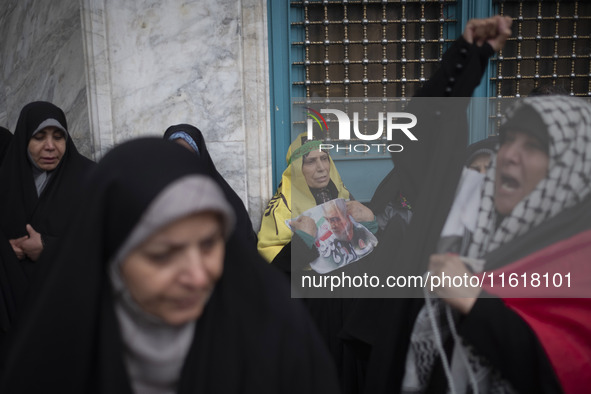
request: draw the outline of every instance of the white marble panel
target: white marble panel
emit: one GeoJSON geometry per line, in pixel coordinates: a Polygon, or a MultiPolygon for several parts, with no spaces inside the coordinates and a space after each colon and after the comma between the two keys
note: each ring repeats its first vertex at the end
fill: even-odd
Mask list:
{"type": "Polygon", "coordinates": [[[111,70],[109,60],[107,24],[105,18],[105,4],[103,0],[81,0],[81,12],[82,28],[86,66],[89,115],[95,151],[94,152],[95,159],[99,160],[114,144],[114,139],[112,109],[111,76],[111,70]]]}
{"type": "Polygon", "coordinates": [[[207,147],[211,157],[218,171],[244,202],[246,207],[246,179],[245,174],[246,158],[244,148],[244,144],[240,142],[207,142],[207,147]]]}
{"type": "Polygon", "coordinates": [[[113,114],[116,141],[138,135],[161,134],[168,125],[183,122],[194,124],[206,134],[209,140],[222,141],[244,141],[242,90],[242,74],[240,60],[240,3],[233,0],[213,1],[193,1],[187,2],[151,0],[124,2],[110,0],[106,3],[112,88],[113,114]]]}
{"type": "Polygon", "coordinates": [[[260,222],[268,201],[272,195],[272,180],[271,137],[270,116],[268,54],[266,1],[256,0],[242,0],[243,39],[244,111],[244,117],[246,133],[245,145],[246,149],[248,206],[254,227],[257,231],[260,226],[260,222]]]}

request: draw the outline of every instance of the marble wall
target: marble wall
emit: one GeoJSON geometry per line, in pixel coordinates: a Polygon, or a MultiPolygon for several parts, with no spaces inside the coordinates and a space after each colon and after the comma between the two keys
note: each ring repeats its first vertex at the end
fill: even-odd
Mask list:
{"type": "Polygon", "coordinates": [[[98,159],[114,145],[131,138],[148,135],[161,135],[169,125],[189,122],[201,129],[219,171],[243,199],[257,228],[271,192],[271,171],[266,0],[203,0],[191,1],[169,0],[82,0],[78,2],[67,0],[0,0],[0,53],[2,57],[0,83],[0,123],[13,128],[22,104],[35,99],[50,100],[65,109],[78,145],[83,153],[98,159]]]}
{"type": "Polygon", "coordinates": [[[268,102],[268,78],[265,0],[209,0],[205,1],[145,0],[126,2],[115,0],[82,0],[82,16],[88,77],[90,115],[95,145],[102,154],[113,145],[134,137],[145,135],[162,135],[167,126],[187,122],[198,127],[204,134],[213,159],[220,172],[243,199],[257,227],[270,191],[270,134],[268,102]]]}
{"type": "Polygon", "coordinates": [[[14,131],[21,108],[28,102],[40,100],[52,102],[64,110],[67,116],[69,129],[79,150],[87,156],[92,156],[93,146],[89,126],[88,109],[80,11],[78,2],[64,1],[13,0],[0,0],[0,79],[0,124],[14,131]]]}

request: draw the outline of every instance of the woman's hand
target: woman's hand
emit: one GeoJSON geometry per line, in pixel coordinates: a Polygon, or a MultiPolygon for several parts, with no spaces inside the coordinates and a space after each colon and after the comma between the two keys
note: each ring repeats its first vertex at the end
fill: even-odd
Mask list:
{"type": "Polygon", "coordinates": [[[429,287],[433,283],[438,283],[432,281],[437,277],[441,280],[439,286],[434,288],[434,292],[447,303],[464,314],[468,314],[472,308],[481,291],[479,286],[474,287],[470,286],[470,280],[472,273],[461,260],[459,256],[450,254],[435,254],[430,256],[429,267],[431,281],[428,285],[429,287]],[[461,286],[453,286],[455,277],[455,284],[460,284],[459,277],[461,280],[461,286]]]}
{"type": "Polygon", "coordinates": [[[316,224],[312,218],[305,216],[301,216],[296,220],[291,220],[291,226],[294,231],[299,230],[309,234],[313,237],[316,237],[317,231],[316,224]]]}
{"type": "Polygon", "coordinates": [[[26,256],[24,251],[22,247],[22,243],[29,238],[27,237],[29,236],[25,236],[15,239],[10,239],[9,242],[14,252],[19,260],[23,260],[26,256]]]}
{"type": "Polygon", "coordinates": [[[39,258],[43,250],[43,244],[41,238],[41,234],[35,231],[33,227],[29,224],[27,224],[26,229],[29,234],[29,236],[20,244],[22,249],[26,255],[30,260],[35,261],[39,258]]]}
{"type": "Polygon", "coordinates": [[[489,18],[477,19],[472,19],[467,22],[463,35],[464,39],[470,44],[474,43],[478,46],[482,46],[485,42],[489,43],[495,52],[496,52],[503,48],[508,38],[512,33],[510,28],[512,24],[512,19],[508,16],[503,16],[497,15],[489,18]]]}
{"type": "Polygon", "coordinates": [[[375,216],[373,212],[367,207],[358,201],[346,201],[347,210],[347,214],[353,217],[354,220],[359,223],[362,222],[370,222],[374,220],[375,216]]]}

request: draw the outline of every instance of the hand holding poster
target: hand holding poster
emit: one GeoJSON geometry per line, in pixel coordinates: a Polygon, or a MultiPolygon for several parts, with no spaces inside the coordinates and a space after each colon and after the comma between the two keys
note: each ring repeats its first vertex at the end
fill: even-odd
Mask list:
{"type": "MultiPolygon", "coordinates": [[[[314,222],[316,226],[315,240],[314,244],[319,253],[319,257],[310,264],[311,268],[322,274],[330,272],[360,259],[371,253],[378,242],[376,237],[366,228],[354,220],[347,212],[346,200],[339,198],[314,207],[306,211],[293,220],[308,223],[314,222]]],[[[293,230],[289,220],[285,223],[293,230]]]]}

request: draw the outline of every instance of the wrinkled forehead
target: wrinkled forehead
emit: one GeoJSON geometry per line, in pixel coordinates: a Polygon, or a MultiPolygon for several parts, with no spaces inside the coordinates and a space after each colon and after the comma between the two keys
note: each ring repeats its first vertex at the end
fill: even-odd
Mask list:
{"type": "Polygon", "coordinates": [[[310,158],[310,159],[314,159],[320,157],[324,157],[328,156],[328,153],[322,150],[321,150],[315,149],[317,150],[313,150],[308,153],[303,155],[303,159],[310,158]]]}

